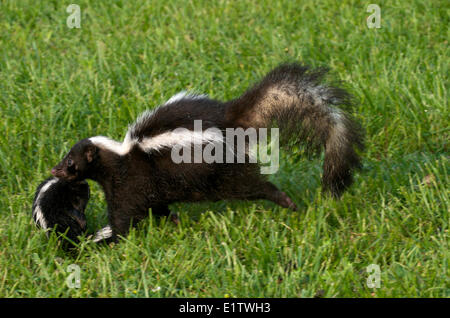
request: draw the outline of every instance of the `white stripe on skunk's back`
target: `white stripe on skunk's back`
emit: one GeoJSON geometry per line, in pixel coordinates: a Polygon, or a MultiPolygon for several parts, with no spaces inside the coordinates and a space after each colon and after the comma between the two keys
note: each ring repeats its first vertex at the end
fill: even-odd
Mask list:
{"type": "Polygon", "coordinates": [[[154,115],[159,108],[167,106],[173,104],[182,100],[192,100],[207,99],[208,97],[207,95],[201,94],[190,93],[186,91],[183,91],[176,94],[163,104],[151,110],[147,110],[140,114],[134,123],[131,125],[129,127],[127,134],[128,137],[136,135],[136,131],[141,130],[144,126],[144,128],[154,115]]]}
{"type": "MultiPolygon", "coordinates": [[[[172,148],[176,146],[185,147],[197,144],[219,143],[223,142],[223,136],[221,132],[218,128],[210,128],[204,131],[193,131],[181,127],[173,130],[167,131],[155,136],[144,138],[140,141],[133,137],[137,128],[147,123],[154,114],[156,110],[149,110],[142,113],[135,122],[129,128],[123,142],[121,143],[104,136],[99,136],[88,138],[92,143],[100,148],[109,150],[119,155],[125,155],[130,152],[132,148],[136,145],[146,152],[159,151],[165,148],[172,148]]],[[[202,95],[190,93],[183,91],[173,96],[164,104],[158,107],[163,107],[185,99],[193,100],[207,98],[207,95],[202,95]]]]}
{"type": "Polygon", "coordinates": [[[157,109],[161,107],[165,107],[166,106],[182,100],[192,100],[207,99],[209,96],[202,94],[190,93],[186,91],[182,91],[174,95],[168,100],[163,104],[151,110],[147,110],[142,113],[133,124],[129,126],[128,133],[134,136],[134,131],[140,126],[145,124],[154,114],[157,109]]]}
{"type": "Polygon", "coordinates": [[[223,136],[221,132],[218,128],[211,128],[204,131],[194,131],[182,128],[179,128],[174,130],[166,132],[156,136],[148,138],[144,138],[139,144],[140,148],[145,152],[158,151],[165,148],[182,147],[188,147],[191,145],[199,145],[213,143],[223,143],[223,136]]]}
{"type": "Polygon", "coordinates": [[[47,222],[42,211],[41,206],[41,201],[42,197],[47,190],[54,184],[59,181],[58,180],[57,178],[52,178],[54,179],[51,179],[41,188],[34,204],[33,211],[33,217],[35,221],[41,228],[46,229],[47,229],[47,222]]]}
{"type": "Polygon", "coordinates": [[[193,100],[199,99],[203,99],[208,98],[208,96],[204,94],[191,93],[186,91],[181,91],[170,98],[164,105],[166,105],[177,102],[184,99],[193,100]]]}
{"type": "Polygon", "coordinates": [[[90,141],[95,145],[100,148],[108,150],[115,153],[119,155],[124,155],[126,154],[132,149],[133,145],[137,143],[137,141],[133,140],[131,140],[128,133],[127,133],[126,137],[123,143],[118,142],[114,140],[104,136],[98,136],[89,138],[90,141]]]}
{"type": "Polygon", "coordinates": [[[214,127],[203,131],[194,131],[183,128],[178,128],[155,136],[142,139],[142,141],[132,140],[128,133],[123,143],[118,142],[104,136],[99,136],[88,138],[92,143],[97,146],[115,153],[121,156],[126,155],[132,148],[135,145],[145,152],[159,151],[165,148],[182,147],[188,147],[191,145],[198,145],[212,143],[223,143],[223,135],[219,129],[214,127]]]}

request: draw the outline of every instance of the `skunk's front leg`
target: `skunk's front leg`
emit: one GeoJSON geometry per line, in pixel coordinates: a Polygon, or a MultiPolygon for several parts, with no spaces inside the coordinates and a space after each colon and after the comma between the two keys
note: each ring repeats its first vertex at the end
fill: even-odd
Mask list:
{"type": "Polygon", "coordinates": [[[115,204],[117,205],[108,208],[109,221],[112,231],[112,240],[117,242],[118,236],[125,237],[128,233],[131,227],[134,226],[147,216],[146,209],[134,207],[131,206],[125,202],[122,201],[119,205],[115,204]]]}
{"type": "Polygon", "coordinates": [[[158,204],[160,205],[156,205],[152,206],[152,214],[159,217],[164,216],[169,216],[171,212],[168,206],[169,205],[163,204],[158,204]]]}
{"type": "Polygon", "coordinates": [[[152,214],[158,217],[163,217],[161,216],[170,217],[171,221],[177,224],[179,223],[179,219],[177,214],[171,212],[167,204],[159,204],[161,205],[156,205],[152,207],[152,214]]]}

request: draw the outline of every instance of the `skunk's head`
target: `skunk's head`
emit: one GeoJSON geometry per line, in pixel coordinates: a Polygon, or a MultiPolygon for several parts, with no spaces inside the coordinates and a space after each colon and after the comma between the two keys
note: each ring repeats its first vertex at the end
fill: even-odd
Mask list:
{"type": "Polygon", "coordinates": [[[83,139],[74,145],[66,156],[62,160],[61,162],[54,167],[51,171],[52,175],[60,179],[67,181],[78,181],[83,180],[89,177],[89,173],[97,158],[98,154],[98,148],[88,139],[83,139]]]}

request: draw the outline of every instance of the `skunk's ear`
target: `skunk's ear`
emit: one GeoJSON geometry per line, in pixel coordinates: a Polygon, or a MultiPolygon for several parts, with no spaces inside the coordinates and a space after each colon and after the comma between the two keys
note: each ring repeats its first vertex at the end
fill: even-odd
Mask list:
{"type": "Polygon", "coordinates": [[[97,147],[93,145],[89,145],[91,146],[88,146],[85,153],[88,163],[90,163],[96,158],[97,154],[97,147]]]}

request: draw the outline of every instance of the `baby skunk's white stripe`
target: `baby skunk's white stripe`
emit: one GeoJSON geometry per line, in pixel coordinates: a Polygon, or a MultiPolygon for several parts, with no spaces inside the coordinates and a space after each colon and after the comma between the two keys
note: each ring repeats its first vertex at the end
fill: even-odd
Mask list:
{"type": "Polygon", "coordinates": [[[41,207],[40,203],[42,195],[54,184],[59,181],[58,180],[57,178],[52,178],[54,179],[49,180],[40,190],[38,195],[36,199],[35,206],[33,210],[33,217],[38,225],[44,229],[47,229],[47,222],[43,213],[41,207]]]}
{"type": "Polygon", "coordinates": [[[96,243],[100,241],[111,237],[112,235],[112,230],[109,224],[107,226],[103,228],[96,232],[95,236],[92,240],[96,243]]]}
{"type": "Polygon", "coordinates": [[[47,229],[47,223],[45,218],[39,205],[37,205],[33,211],[33,214],[35,221],[41,228],[46,229],[47,229]]]}

